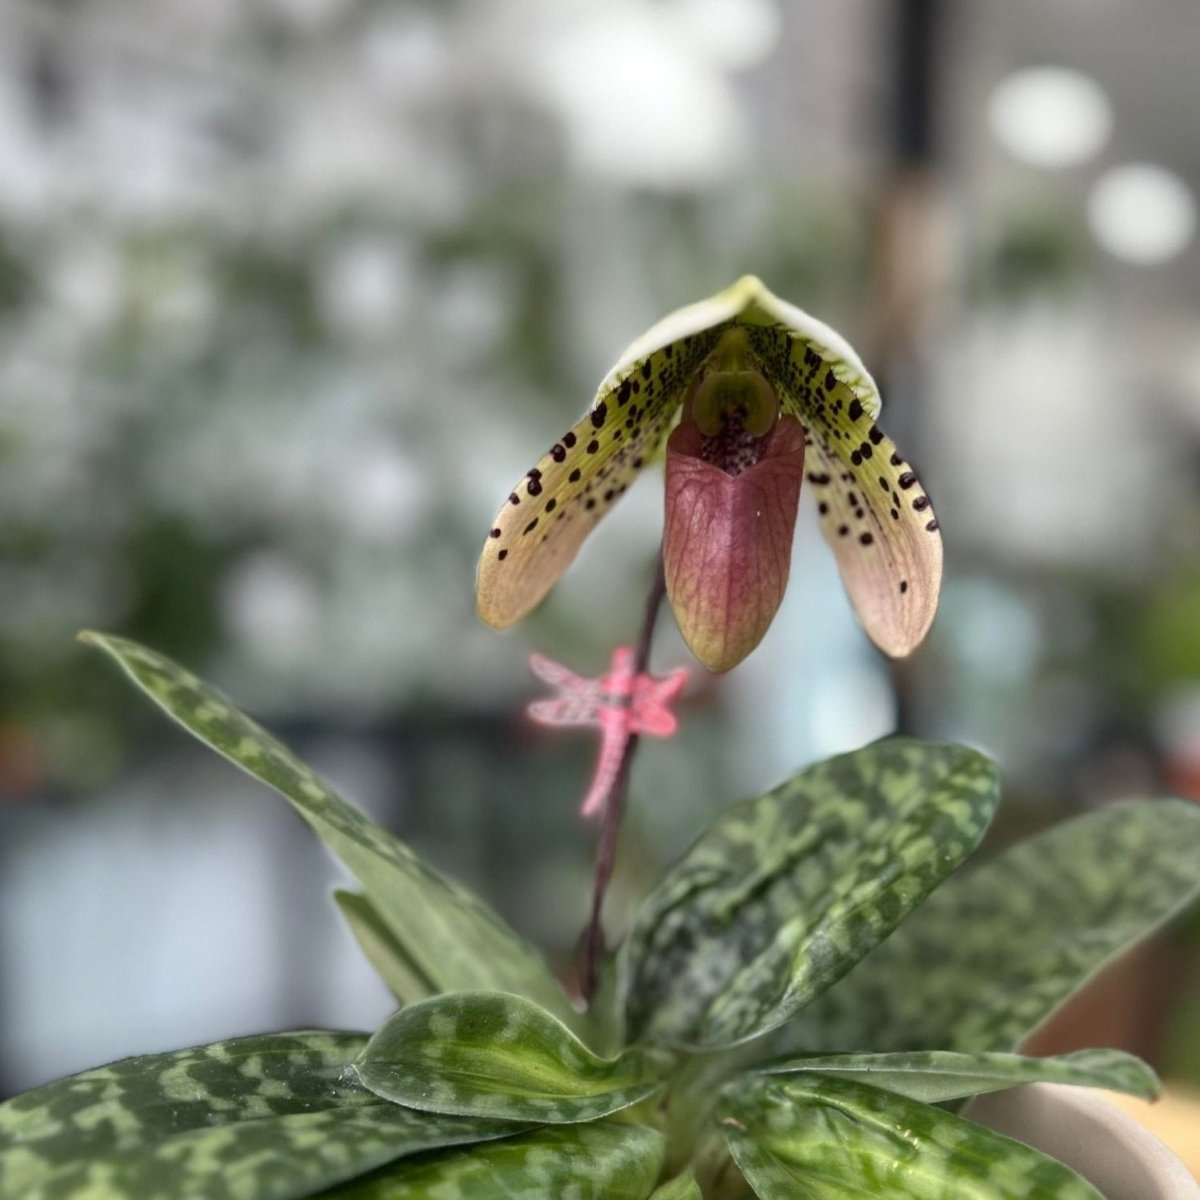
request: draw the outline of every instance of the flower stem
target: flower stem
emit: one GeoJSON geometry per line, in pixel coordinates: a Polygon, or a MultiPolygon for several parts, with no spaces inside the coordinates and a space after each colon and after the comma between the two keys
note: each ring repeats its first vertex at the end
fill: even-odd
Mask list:
{"type": "MultiPolygon", "coordinates": [[[[627,794],[631,764],[639,743],[639,736],[634,734],[627,740],[618,771],[603,806],[601,832],[597,852],[591,913],[586,935],[582,981],[583,995],[590,1001],[596,990],[599,958],[603,943],[601,923],[602,907],[615,863],[618,834],[627,794]]],[[[660,549],[657,559],[654,581],[647,598],[642,627],[636,647],[633,668],[633,678],[647,671],[656,622],[666,590],[663,557],[660,549]]]]}

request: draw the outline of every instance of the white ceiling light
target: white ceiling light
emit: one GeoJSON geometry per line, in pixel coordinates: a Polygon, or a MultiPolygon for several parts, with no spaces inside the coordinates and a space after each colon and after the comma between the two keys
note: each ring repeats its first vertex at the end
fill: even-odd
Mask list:
{"type": "Polygon", "coordinates": [[[1164,168],[1148,164],[1132,164],[1108,170],[1093,186],[1088,203],[1089,224],[1095,237],[1107,251],[1119,259],[1141,265],[1162,263],[1181,253],[1192,239],[1196,226],[1196,203],[1192,192],[1178,176],[1164,168]]]}
{"type": "Polygon", "coordinates": [[[1093,79],[1077,71],[1059,67],[1039,67],[1019,71],[1007,77],[994,89],[988,105],[989,122],[994,135],[1013,156],[1032,165],[1045,168],[1062,168],[1079,164],[1094,156],[1106,143],[1112,128],[1112,112],[1106,94],[1093,79]]]}

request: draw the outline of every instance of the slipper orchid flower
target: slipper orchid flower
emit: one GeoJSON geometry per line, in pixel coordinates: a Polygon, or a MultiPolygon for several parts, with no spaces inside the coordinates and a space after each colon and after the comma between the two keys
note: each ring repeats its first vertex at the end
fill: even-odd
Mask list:
{"type": "Polygon", "coordinates": [[[921,642],[934,616],[940,586],[942,551],[938,522],[915,474],[876,423],[881,401],[876,386],[854,351],[833,329],[773,295],[757,278],[747,276],[716,296],[675,311],[634,342],[604,379],[589,410],[518,483],[494,520],[477,572],[477,608],[482,621],[498,629],[513,625],[540,602],[574,557],[585,537],[665,444],[666,474],[663,551],[667,593],[686,643],[709,670],[725,671],[744,659],[761,641],[785,593],[802,479],[813,488],[824,535],[834,552],[848,596],[868,636],[890,657],[905,657],[921,642]]]}

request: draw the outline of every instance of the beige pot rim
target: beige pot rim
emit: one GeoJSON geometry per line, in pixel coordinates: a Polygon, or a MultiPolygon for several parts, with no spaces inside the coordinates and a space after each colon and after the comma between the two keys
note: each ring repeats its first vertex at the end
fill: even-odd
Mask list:
{"type": "Polygon", "coordinates": [[[1200,1200],[1200,1186],[1185,1165],[1142,1125],[1091,1089],[1039,1083],[977,1097],[964,1113],[969,1118],[1037,1148],[1070,1166],[1094,1185],[1107,1200],[1200,1200]]]}

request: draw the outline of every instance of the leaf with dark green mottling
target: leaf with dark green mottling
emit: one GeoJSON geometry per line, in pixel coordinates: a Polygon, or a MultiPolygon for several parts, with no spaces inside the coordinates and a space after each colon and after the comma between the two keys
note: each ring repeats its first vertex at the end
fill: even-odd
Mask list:
{"type": "Polygon", "coordinates": [[[771,1041],[774,1054],[810,1053],[815,1051],[945,1049],[973,1052],[1011,1050],[1103,965],[1200,896],[1200,806],[1179,799],[1125,803],[1075,818],[1012,848],[976,870],[953,879],[930,898],[897,932],[771,1041]]]}
{"type": "Polygon", "coordinates": [[[660,1133],[644,1127],[618,1122],[596,1122],[590,1124],[548,1128],[486,1145],[428,1155],[327,1193],[330,1200],[456,1200],[621,1200],[648,1200],[662,1163],[664,1144],[660,1133]]]}
{"type": "Polygon", "coordinates": [[[1102,1200],[1098,1192],[1066,1167],[1035,1150],[940,1109],[848,1079],[799,1074],[777,1082],[749,1083],[727,1093],[721,1112],[722,1125],[733,1157],[762,1200],[847,1200],[851,1197],[885,1196],[897,1200],[1102,1200]]]}
{"type": "Polygon", "coordinates": [[[987,825],[996,802],[997,782],[993,765],[976,752],[958,746],[893,738],[814,766],[765,796],[739,804],[715,823],[642,905],[623,956],[624,1004],[630,1038],[707,1048],[736,1044],[779,1025],[828,987],[882,939],[974,849],[987,825]]]}
{"type": "Polygon", "coordinates": [[[442,991],[483,989],[509,991],[528,996],[575,1028],[579,1018],[537,952],[474,896],[431,870],[406,846],[337,795],[315,772],[207,685],[165,657],[124,639],[88,632],[80,638],[108,653],[149,697],[192,734],[287,799],[359,881],[375,909],[421,974],[442,991]]]}
{"type": "Polygon", "coordinates": [[[1149,1099],[1157,1098],[1162,1087],[1154,1071],[1139,1058],[1118,1050],[1094,1049],[1041,1058],[1004,1053],[969,1054],[946,1051],[919,1051],[877,1054],[853,1053],[804,1057],[756,1066],[754,1075],[822,1074],[851,1079],[928,1103],[958,1099],[1033,1082],[1048,1082],[1109,1089],[1149,1099]]]}
{"type": "Polygon", "coordinates": [[[634,1048],[611,1060],[596,1056],[557,1019],[521,997],[492,993],[462,993],[435,997],[397,1012],[373,1037],[358,1062],[358,1073],[364,1085],[393,1102],[428,1111],[554,1124],[592,1121],[643,1100],[662,1085],[666,1065],[660,1056],[634,1048]]]}
{"type": "Polygon", "coordinates": [[[349,926],[360,948],[385,984],[403,1004],[415,1003],[436,993],[436,988],[423,974],[388,927],[370,900],[360,893],[337,889],[333,894],[339,911],[349,926]]]}
{"type": "Polygon", "coordinates": [[[366,1043],[366,1035],[306,1032],[249,1037],[181,1051],[131,1058],[42,1086],[0,1105],[0,1200],[146,1200],[290,1200],[357,1176],[409,1154],[508,1135],[528,1127],[505,1122],[433,1116],[389,1105],[358,1083],[352,1064],[366,1043]]]}

